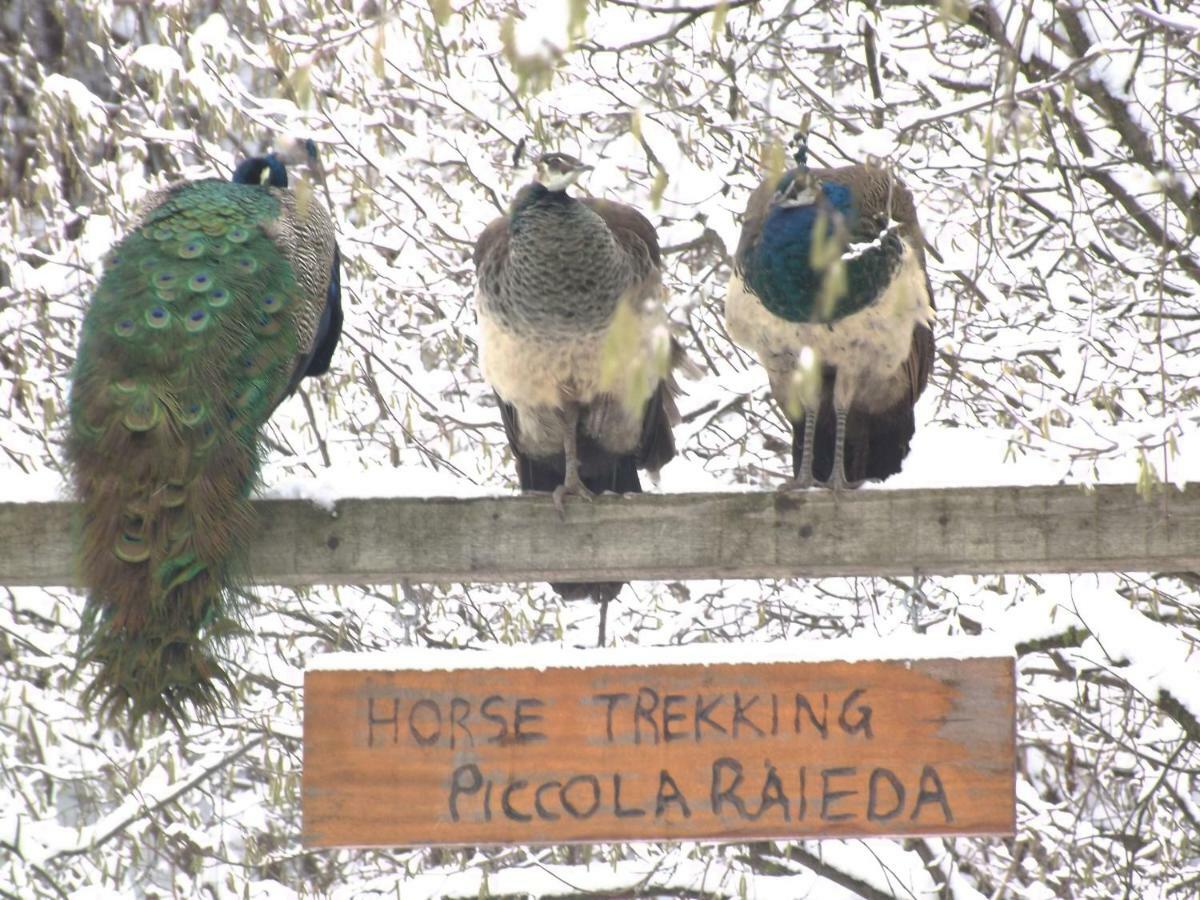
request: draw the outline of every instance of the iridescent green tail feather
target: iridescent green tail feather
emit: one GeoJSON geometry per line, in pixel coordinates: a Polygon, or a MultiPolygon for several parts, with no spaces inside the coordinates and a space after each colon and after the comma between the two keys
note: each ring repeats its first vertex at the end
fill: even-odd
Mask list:
{"type": "Polygon", "coordinates": [[[110,714],[183,716],[190,706],[204,712],[217,706],[235,681],[213,650],[238,628],[236,579],[253,521],[249,498],[260,465],[260,429],[283,396],[295,372],[311,304],[291,261],[273,238],[280,217],[294,214],[277,193],[264,187],[209,180],[172,187],[110,255],[85,318],[71,387],[68,453],[83,509],[81,567],[88,594],[80,646],[81,662],[99,664],[84,696],[110,714]]]}

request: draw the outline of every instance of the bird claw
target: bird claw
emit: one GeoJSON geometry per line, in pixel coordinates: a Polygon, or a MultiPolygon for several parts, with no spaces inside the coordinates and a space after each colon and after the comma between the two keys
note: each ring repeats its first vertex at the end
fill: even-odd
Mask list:
{"type": "Polygon", "coordinates": [[[828,488],[836,495],[848,490],[854,490],[859,488],[865,483],[865,479],[856,481],[849,481],[840,473],[834,473],[828,481],[822,483],[824,487],[828,488]]]}
{"type": "Polygon", "coordinates": [[[590,502],[595,495],[584,485],[580,479],[568,479],[562,484],[555,488],[552,495],[554,504],[560,516],[565,520],[565,498],[569,495],[573,495],[590,502]]]}
{"type": "Polygon", "coordinates": [[[826,488],[837,494],[860,488],[866,480],[849,481],[843,475],[837,474],[832,475],[828,480],[817,480],[811,473],[806,476],[787,480],[778,485],[776,489],[777,493],[789,493],[805,491],[815,486],[826,488]]]}

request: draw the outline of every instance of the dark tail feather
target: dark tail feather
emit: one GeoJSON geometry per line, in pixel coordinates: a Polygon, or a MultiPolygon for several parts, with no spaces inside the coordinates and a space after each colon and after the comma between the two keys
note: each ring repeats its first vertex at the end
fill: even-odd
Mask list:
{"type": "MultiPolygon", "coordinates": [[[[614,458],[595,445],[581,447],[583,462],[581,476],[586,486],[594,492],[641,493],[642,488],[638,474],[639,466],[655,472],[672,459],[676,452],[672,427],[680,419],[673,396],[678,392],[674,378],[661,382],[649,401],[643,418],[642,433],[638,454],[614,458]]],[[[626,582],[599,582],[574,584],[551,584],[565,601],[590,597],[598,602],[607,603],[617,596],[626,582]]],[[[687,362],[679,345],[673,341],[674,366],[684,366],[687,362]]],[[[587,435],[581,435],[582,440],[587,444],[587,435]]]]}
{"type": "Polygon", "coordinates": [[[203,463],[196,465],[196,448],[180,436],[189,431],[164,407],[155,428],[134,432],[119,423],[119,411],[104,408],[103,402],[114,393],[103,383],[78,378],[72,388],[75,416],[67,447],[82,508],[81,570],[89,595],[82,622],[79,662],[100,664],[83,693],[85,706],[98,701],[102,714],[134,721],[150,713],[178,721],[192,708],[202,714],[219,708],[235,686],[213,651],[240,630],[233,584],[253,518],[247,496],[258,466],[255,452],[231,436],[218,437],[203,463]],[[90,427],[88,411],[102,411],[101,428],[90,427]]]}
{"type": "MultiPolygon", "coordinates": [[[[607,491],[618,493],[641,493],[642,489],[634,456],[626,456],[617,458],[608,457],[603,467],[589,466],[593,471],[583,471],[581,476],[586,486],[595,493],[607,491]]],[[[596,582],[592,583],[551,583],[551,587],[566,601],[579,600],[590,598],[599,603],[608,603],[619,594],[626,582],[596,582]]],[[[562,483],[560,474],[558,483],[562,483]]]]}
{"type": "MultiPolygon", "coordinates": [[[[847,432],[844,460],[847,479],[852,482],[867,480],[882,480],[899,472],[915,430],[912,408],[906,405],[881,414],[869,414],[853,408],[847,418],[847,432]]],[[[836,418],[831,403],[823,403],[818,414],[814,445],[813,475],[818,481],[825,482],[831,477],[835,450],[836,418]]],[[[793,478],[800,478],[804,429],[804,417],[793,423],[793,478]]]]}
{"type": "MultiPolygon", "coordinates": [[[[641,493],[642,489],[634,456],[606,457],[601,464],[585,455],[581,475],[586,487],[593,492],[641,493]]],[[[559,460],[537,460],[522,457],[518,462],[518,476],[522,490],[551,492],[563,482],[564,470],[559,460]]],[[[566,601],[582,600],[590,598],[600,603],[607,603],[618,595],[625,582],[551,583],[551,587],[566,601]]]]}
{"type": "Polygon", "coordinates": [[[903,461],[908,454],[911,441],[915,433],[915,420],[912,406],[905,403],[884,414],[872,417],[870,424],[869,447],[865,477],[871,479],[883,479],[900,472],[903,461]]]}

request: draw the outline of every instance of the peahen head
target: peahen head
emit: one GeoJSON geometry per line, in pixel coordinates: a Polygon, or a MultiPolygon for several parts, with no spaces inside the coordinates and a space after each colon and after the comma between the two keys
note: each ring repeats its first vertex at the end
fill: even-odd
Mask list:
{"type": "Polygon", "coordinates": [[[574,185],[587,172],[593,169],[593,166],[584,163],[576,157],[560,152],[550,152],[541,155],[536,162],[536,180],[550,192],[561,192],[574,185]]]}

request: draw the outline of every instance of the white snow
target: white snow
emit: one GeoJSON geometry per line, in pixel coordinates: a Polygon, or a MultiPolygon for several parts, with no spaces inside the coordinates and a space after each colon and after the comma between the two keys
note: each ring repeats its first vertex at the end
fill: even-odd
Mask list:
{"type": "Polygon", "coordinates": [[[913,635],[906,637],[856,637],[852,639],[808,641],[777,641],[769,643],[693,644],[682,646],[630,646],[581,649],[570,645],[499,648],[480,653],[416,648],[407,648],[381,653],[335,653],[312,657],[306,666],[309,671],[445,670],[531,668],[540,670],[605,666],[705,665],[923,659],[962,659],[1013,655],[1013,645],[990,637],[958,638],[913,635]]]}
{"type": "Polygon", "coordinates": [[[56,97],[70,104],[79,117],[93,125],[100,125],[107,119],[103,102],[97,97],[79,80],[53,72],[42,81],[41,88],[46,95],[56,97]]]}
{"type": "Polygon", "coordinates": [[[258,495],[265,499],[284,499],[305,500],[331,512],[335,511],[337,502],[343,499],[416,497],[449,497],[496,496],[507,493],[497,485],[482,486],[466,483],[451,473],[429,467],[399,466],[394,468],[364,471],[321,469],[315,477],[289,476],[273,482],[258,495]]]}
{"type": "Polygon", "coordinates": [[[515,50],[523,58],[540,58],[550,61],[556,60],[569,45],[569,28],[570,4],[556,0],[536,0],[536,2],[524,8],[515,23],[515,50]]]}
{"type": "Polygon", "coordinates": [[[183,61],[178,52],[172,48],[156,44],[145,44],[137,47],[129,58],[129,63],[165,76],[171,72],[183,70],[183,61]]]}
{"type": "Polygon", "coordinates": [[[1158,700],[1160,691],[1166,691],[1187,709],[1196,720],[1200,722],[1200,663],[1188,641],[1164,625],[1155,622],[1130,607],[1127,601],[1115,596],[1102,594],[1090,597],[1076,607],[1076,614],[1092,636],[1080,650],[1082,656],[1101,656],[1115,664],[1122,665],[1121,675],[1151,700],[1158,700]]]}
{"type": "MultiPolygon", "coordinates": [[[[766,875],[749,872],[732,872],[697,860],[677,860],[664,870],[659,860],[617,866],[601,861],[585,866],[541,864],[532,867],[485,874],[477,869],[458,872],[434,872],[405,879],[403,893],[405,900],[443,900],[498,895],[528,896],[533,898],[575,897],[592,893],[611,895],[639,892],[648,887],[665,895],[742,896],[749,900],[794,900],[798,897],[818,896],[827,900],[852,900],[858,895],[806,871],[793,875],[766,875]]],[[[337,900],[359,896],[360,887],[352,891],[334,893],[337,900]]],[[[386,892],[386,882],[380,882],[375,889],[386,892]]]]}
{"type": "Polygon", "coordinates": [[[61,474],[51,471],[40,471],[17,478],[10,476],[0,481],[0,502],[17,503],[48,502],[62,501],[70,498],[70,490],[61,474]]]}

